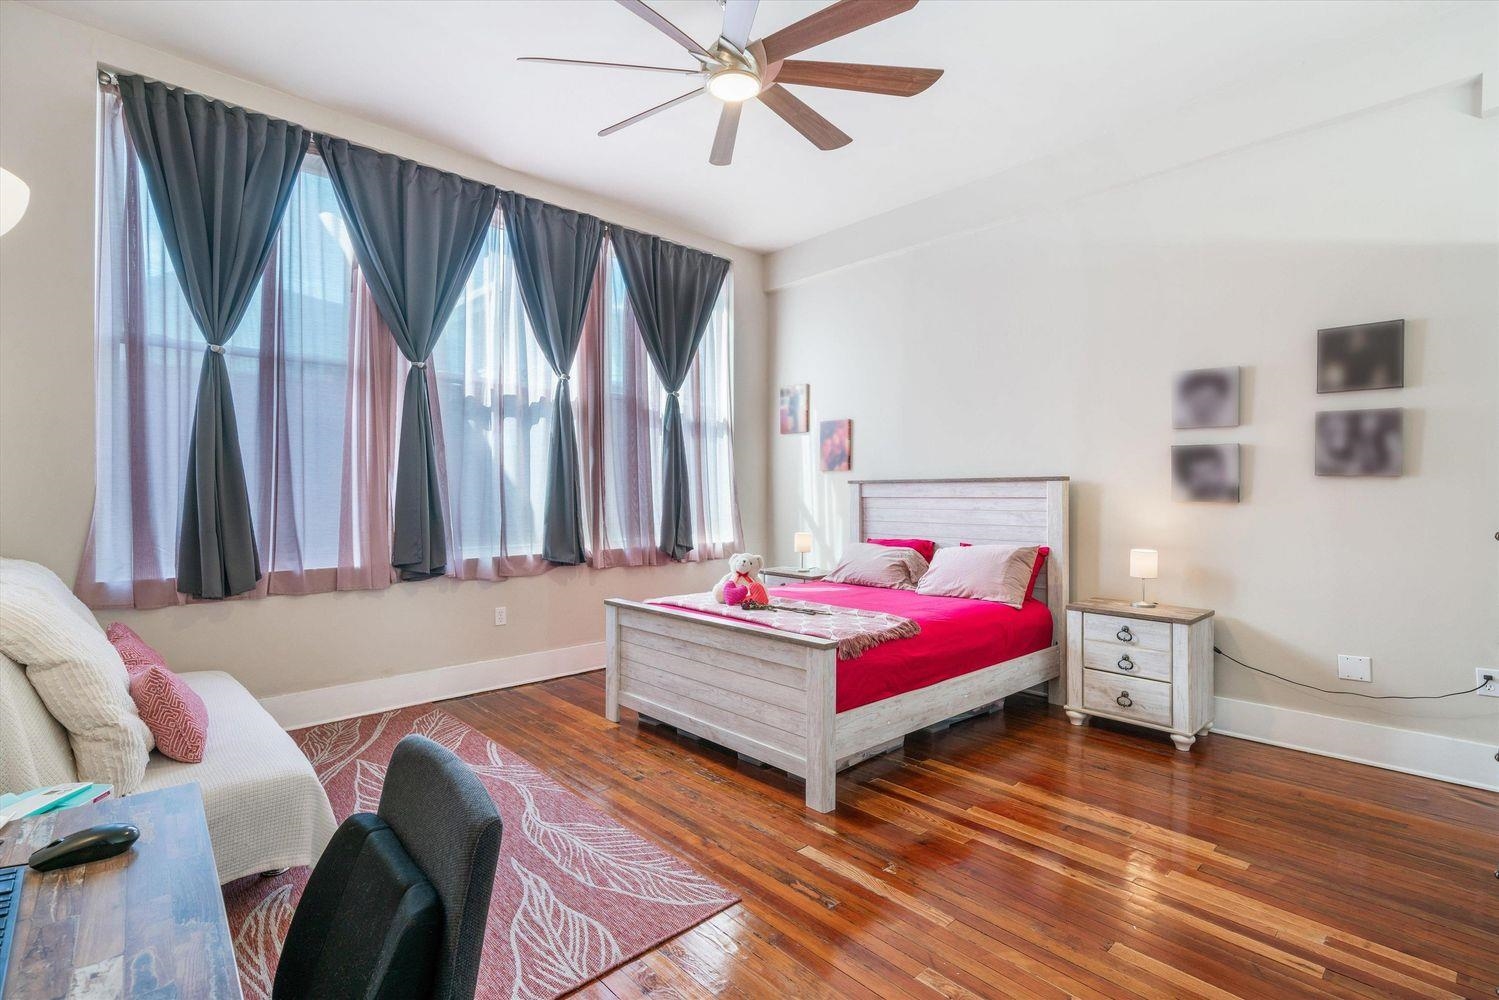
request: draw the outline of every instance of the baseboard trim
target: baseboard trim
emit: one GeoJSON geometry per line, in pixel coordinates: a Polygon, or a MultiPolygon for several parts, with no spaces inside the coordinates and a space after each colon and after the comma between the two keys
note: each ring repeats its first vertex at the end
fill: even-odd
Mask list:
{"type": "Polygon", "coordinates": [[[353,717],[551,679],[601,669],[606,651],[602,641],[513,656],[442,667],[263,698],[260,702],[284,729],[290,730],[353,717]]]}
{"type": "Polygon", "coordinates": [[[1217,696],[1214,733],[1487,790],[1499,791],[1499,763],[1495,763],[1495,745],[1217,696]]]}

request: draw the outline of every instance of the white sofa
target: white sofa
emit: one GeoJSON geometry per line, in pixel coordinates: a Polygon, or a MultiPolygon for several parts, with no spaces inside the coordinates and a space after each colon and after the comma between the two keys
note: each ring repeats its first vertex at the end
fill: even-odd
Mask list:
{"type": "MultiPolygon", "coordinates": [[[[221,884],[256,873],[315,863],[337,825],[325,792],[306,757],[252,695],[229,674],[213,671],[181,673],[182,678],[203,698],[209,717],[207,745],[202,763],[184,764],[152,751],[139,792],[190,782],[199,784],[221,884]]],[[[20,665],[0,655],[0,791],[16,792],[48,784],[80,781],[66,731],[48,712],[20,665]]]]}

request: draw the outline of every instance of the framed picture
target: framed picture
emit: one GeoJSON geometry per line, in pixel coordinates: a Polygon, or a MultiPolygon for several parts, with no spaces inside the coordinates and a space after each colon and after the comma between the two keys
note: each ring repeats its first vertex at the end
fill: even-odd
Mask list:
{"type": "Polygon", "coordinates": [[[1317,393],[1327,393],[1404,387],[1404,319],[1383,322],[1319,330],[1317,354],[1317,393]]]}
{"type": "Polygon", "coordinates": [[[1240,368],[1236,366],[1185,371],[1179,374],[1175,381],[1173,397],[1173,428],[1178,429],[1217,428],[1237,427],[1240,422],[1240,368]]]}
{"type": "Polygon", "coordinates": [[[1173,495],[1176,500],[1237,503],[1241,500],[1240,444],[1222,445],[1178,445],[1171,448],[1173,495]]]}
{"type": "Polygon", "coordinates": [[[851,470],[851,419],[821,421],[819,438],[820,442],[821,470],[827,472],[842,472],[851,470]]]}
{"type": "Polygon", "coordinates": [[[1315,417],[1315,471],[1317,476],[1376,476],[1395,477],[1403,474],[1403,409],[1393,408],[1318,412],[1315,417]]]}
{"type": "Polygon", "coordinates": [[[809,431],[809,405],[810,387],[808,383],[781,387],[779,391],[779,429],[781,434],[803,434],[809,431]]]}

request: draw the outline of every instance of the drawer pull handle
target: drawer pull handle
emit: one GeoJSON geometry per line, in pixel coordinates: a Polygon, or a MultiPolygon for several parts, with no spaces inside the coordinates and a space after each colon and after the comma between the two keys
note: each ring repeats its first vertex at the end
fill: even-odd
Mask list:
{"type": "Polygon", "coordinates": [[[1122,692],[1116,699],[1116,703],[1120,706],[1126,708],[1132,707],[1133,702],[1128,693],[1129,692],[1122,692]]]}
{"type": "Polygon", "coordinates": [[[1129,627],[1126,625],[1120,627],[1116,634],[1116,638],[1123,642],[1129,642],[1134,641],[1134,636],[1129,627]]]}
{"type": "Polygon", "coordinates": [[[1131,659],[1128,654],[1124,654],[1117,662],[1115,666],[1122,671],[1133,671],[1136,666],[1131,659]]]}

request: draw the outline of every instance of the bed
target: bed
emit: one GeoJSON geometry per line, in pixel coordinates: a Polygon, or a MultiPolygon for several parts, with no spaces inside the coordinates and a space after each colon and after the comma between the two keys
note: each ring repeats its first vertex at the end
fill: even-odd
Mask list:
{"type": "MultiPolygon", "coordinates": [[[[836,642],[658,604],[614,599],[606,600],[606,718],[617,723],[624,707],[805,779],[807,807],[822,813],[836,808],[836,772],[898,745],[906,734],[1001,703],[1009,695],[1046,683],[1051,701],[1061,702],[1060,682],[1069,589],[1068,479],[1064,476],[1025,479],[861,480],[850,483],[849,538],[921,537],[943,544],[1038,544],[1051,549],[1029,601],[1009,619],[994,608],[930,607],[910,616],[928,622],[921,637],[891,641],[852,660],[837,660],[836,642]],[[939,629],[942,614],[963,619],[965,610],[994,615],[992,629],[1007,632],[991,641],[975,641],[972,625],[939,629]],[[1039,649],[1036,635],[1050,618],[1050,641],[1039,649]],[[986,650],[1007,657],[988,664],[974,659],[986,650]]],[[[973,606],[987,603],[857,588],[861,596],[823,583],[774,588],[776,594],[829,603],[865,600],[873,610],[914,609],[924,600],[973,606]]]]}

